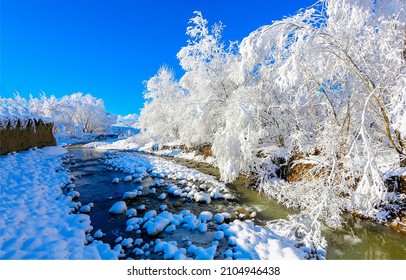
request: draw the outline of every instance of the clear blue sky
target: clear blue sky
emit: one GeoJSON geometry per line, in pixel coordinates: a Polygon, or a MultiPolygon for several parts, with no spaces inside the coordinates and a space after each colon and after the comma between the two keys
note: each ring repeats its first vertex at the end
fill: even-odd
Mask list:
{"type": "Polygon", "coordinates": [[[1,68],[0,97],[12,97],[16,90],[25,98],[31,93],[37,97],[42,90],[48,95],[61,96],[75,92],[89,93],[96,97],[104,99],[107,110],[115,114],[138,113],[144,102],[143,97],[144,86],[142,81],[147,80],[155,74],[161,65],[165,64],[174,69],[178,77],[183,75],[175,55],[187,41],[185,31],[194,10],[200,10],[210,25],[221,20],[226,26],[223,36],[223,40],[241,40],[257,28],[288,15],[294,14],[298,9],[308,7],[317,0],[294,0],[290,1],[256,0],[245,1],[239,0],[79,0],[1,0],[1,68]]]}

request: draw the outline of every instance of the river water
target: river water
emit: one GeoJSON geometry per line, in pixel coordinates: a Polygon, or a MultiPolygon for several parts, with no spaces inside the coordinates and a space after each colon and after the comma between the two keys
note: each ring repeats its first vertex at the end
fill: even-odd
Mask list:
{"type": "MultiPolygon", "coordinates": [[[[75,185],[81,196],[80,200],[83,206],[91,201],[95,205],[90,213],[92,225],[95,229],[101,229],[106,234],[102,240],[114,246],[114,241],[118,236],[129,235],[125,231],[127,218],[123,215],[112,216],[107,211],[115,201],[121,200],[123,193],[134,189],[138,186],[144,186],[144,192],[148,192],[150,183],[157,179],[148,178],[137,184],[131,183],[122,183],[112,186],[111,180],[115,177],[121,178],[125,175],[121,172],[106,170],[103,161],[104,153],[96,150],[80,148],[70,148],[69,151],[76,163],[67,166],[76,178],[75,185]]],[[[328,243],[327,252],[327,259],[346,260],[366,260],[370,259],[383,260],[406,259],[406,235],[395,231],[385,226],[356,218],[349,215],[345,218],[345,224],[342,228],[333,230],[326,228],[322,232],[328,243]]],[[[134,202],[131,207],[137,208],[141,205],[145,205],[147,209],[158,209],[161,204],[167,205],[167,210],[174,213],[178,213],[183,209],[188,209],[197,215],[203,211],[236,213],[237,212],[256,212],[256,222],[263,225],[268,221],[286,217],[295,212],[282,206],[248,186],[245,180],[241,179],[227,186],[238,195],[238,202],[213,201],[208,205],[203,205],[183,200],[169,198],[163,203],[148,196],[144,196],[134,202]]],[[[161,234],[160,239],[175,240],[187,236],[195,244],[207,246],[212,237],[213,233],[209,231],[205,233],[178,230],[173,234],[169,235],[161,234]]],[[[179,163],[186,166],[214,176],[218,176],[218,170],[206,164],[182,159],[174,159],[179,163]]],[[[226,244],[220,244],[219,248],[227,248],[226,244]]],[[[132,236],[135,240],[138,236],[132,236]]],[[[169,179],[164,180],[171,183],[169,179]]],[[[149,257],[154,258],[153,254],[149,257]]]]}

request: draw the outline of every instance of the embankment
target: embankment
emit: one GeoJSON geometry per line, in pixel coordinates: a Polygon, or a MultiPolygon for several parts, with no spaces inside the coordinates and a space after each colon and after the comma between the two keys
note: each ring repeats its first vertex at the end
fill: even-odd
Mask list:
{"type": "Polygon", "coordinates": [[[53,126],[53,122],[47,122],[41,119],[16,120],[6,119],[2,119],[0,127],[0,156],[9,153],[9,152],[26,150],[33,147],[37,147],[52,146],[56,145],[56,141],[52,132],[53,126]]]}

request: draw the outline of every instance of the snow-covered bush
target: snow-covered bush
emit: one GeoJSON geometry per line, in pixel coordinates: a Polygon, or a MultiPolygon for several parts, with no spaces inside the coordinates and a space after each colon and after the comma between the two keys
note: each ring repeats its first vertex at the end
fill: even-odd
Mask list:
{"type": "Polygon", "coordinates": [[[161,67],[156,75],[146,82],[146,90],[144,97],[148,100],[141,112],[138,122],[138,127],[141,129],[145,129],[145,132],[151,140],[162,142],[168,142],[179,139],[179,130],[182,123],[182,117],[184,91],[175,80],[173,71],[172,71],[166,67],[161,67]]]}

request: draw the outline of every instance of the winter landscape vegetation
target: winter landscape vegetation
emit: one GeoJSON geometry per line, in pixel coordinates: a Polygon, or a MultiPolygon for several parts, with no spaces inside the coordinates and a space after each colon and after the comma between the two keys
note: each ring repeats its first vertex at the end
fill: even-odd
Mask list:
{"type": "Polygon", "coordinates": [[[201,11],[192,12],[186,30],[187,40],[176,54],[182,73],[177,77],[169,64],[161,67],[144,85],[144,105],[139,115],[118,116],[107,111],[103,100],[90,94],[78,93],[58,97],[44,93],[26,98],[19,95],[0,99],[0,202],[0,259],[248,259],[252,260],[293,259],[299,260],[350,259],[406,259],[406,6],[404,0],[377,1],[357,0],[321,0],[294,13],[264,24],[239,41],[226,41],[221,37],[226,27],[222,22],[210,24],[201,11]]]}

